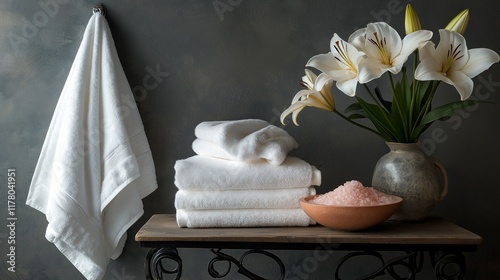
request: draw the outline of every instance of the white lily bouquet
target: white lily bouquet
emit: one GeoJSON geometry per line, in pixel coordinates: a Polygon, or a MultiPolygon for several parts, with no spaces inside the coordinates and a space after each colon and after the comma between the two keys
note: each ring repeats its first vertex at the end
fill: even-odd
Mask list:
{"type": "Polygon", "coordinates": [[[387,142],[412,143],[417,142],[420,136],[432,123],[478,102],[470,99],[473,89],[473,78],[500,60],[499,54],[487,48],[468,49],[463,35],[469,20],[469,11],[465,10],[456,16],[445,29],[439,30],[440,41],[437,47],[431,40],[433,33],[427,30],[421,30],[419,18],[410,4],[406,9],[405,26],[407,35],[402,39],[395,29],[383,22],[370,23],[366,27],[356,31],[345,41],[335,33],[330,43],[331,52],[312,57],[306,65],[322,72],[318,75],[307,68],[301,84],[306,88],[297,93],[293,99],[291,106],[281,114],[281,123],[291,113],[294,125],[298,125],[297,118],[303,108],[310,106],[333,112],[351,123],[377,134],[387,142]],[[461,100],[433,108],[432,101],[440,81],[452,85],[459,93],[461,100]],[[356,99],[356,102],[348,106],[343,114],[337,110],[332,93],[332,83],[336,81],[336,87],[345,94],[356,99]],[[366,84],[383,76],[386,72],[392,91],[392,100],[386,100],[378,87],[372,89],[366,84]],[[413,54],[413,79],[409,80],[405,64],[413,54]],[[356,92],[358,83],[366,89],[367,101],[356,92]],[[361,124],[359,119],[369,118],[374,128],[361,124]],[[399,80],[395,81],[396,73],[399,80]]]}

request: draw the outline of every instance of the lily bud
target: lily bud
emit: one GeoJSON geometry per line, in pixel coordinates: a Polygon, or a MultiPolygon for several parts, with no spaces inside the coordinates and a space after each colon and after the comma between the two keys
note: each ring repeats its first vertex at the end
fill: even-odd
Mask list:
{"type": "Polygon", "coordinates": [[[416,12],[410,4],[407,4],[406,8],[405,19],[405,30],[407,35],[416,31],[421,30],[421,26],[419,18],[416,12]]]}
{"type": "Polygon", "coordinates": [[[465,32],[468,25],[469,19],[469,10],[465,9],[451,20],[445,28],[446,30],[453,31],[457,32],[463,35],[464,35],[465,32]]]}

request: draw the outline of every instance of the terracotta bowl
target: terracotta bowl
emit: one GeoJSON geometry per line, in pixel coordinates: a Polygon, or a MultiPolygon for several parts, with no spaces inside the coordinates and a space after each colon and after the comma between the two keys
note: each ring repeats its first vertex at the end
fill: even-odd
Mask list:
{"type": "Polygon", "coordinates": [[[307,197],[300,199],[300,204],[302,208],[308,216],[319,224],[329,228],[347,231],[354,231],[366,229],[375,226],[384,222],[396,212],[402,203],[402,198],[398,197],[397,203],[385,204],[373,206],[337,206],[323,205],[311,203],[309,201],[318,195],[312,195],[307,197]]]}

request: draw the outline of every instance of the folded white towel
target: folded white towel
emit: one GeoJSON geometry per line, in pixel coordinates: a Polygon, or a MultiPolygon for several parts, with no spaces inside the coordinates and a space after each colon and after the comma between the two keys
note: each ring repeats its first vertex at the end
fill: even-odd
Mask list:
{"type": "Polygon", "coordinates": [[[198,139],[193,142],[192,147],[195,153],[201,155],[239,161],[252,161],[258,159],[266,159],[270,164],[279,165],[284,161],[289,151],[298,147],[297,142],[283,129],[270,124],[266,121],[255,119],[244,119],[246,120],[224,121],[209,121],[200,123],[195,129],[195,135],[198,139]]]}
{"type": "Polygon", "coordinates": [[[113,40],[105,18],[99,13],[95,13],[90,19],[84,34],[83,39],[61,94],[46,136],[31,184],[26,204],[44,213],[48,222],[45,237],[52,242],[87,279],[102,279],[111,258],[117,258],[121,253],[125,242],[127,229],[143,214],[143,205],[141,200],[157,188],[156,178],[153,160],[142,122],[131,90],[118,58],[113,40]]]}
{"type": "Polygon", "coordinates": [[[296,226],[308,226],[316,223],[309,218],[301,208],[295,208],[293,209],[243,209],[221,210],[188,210],[178,209],[176,215],[177,223],[179,227],[199,228],[214,227],[273,227],[296,226]]]}
{"type": "Polygon", "coordinates": [[[287,157],[281,165],[274,165],[268,164],[265,160],[261,160],[250,163],[226,160],[196,155],[186,159],[176,161],[174,166],[175,172],[175,178],[174,182],[178,189],[183,190],[227,190],[276,189],[299,188],[314,186],[319,186],[321,183],[321,172],[313,166],[302,160],[294,157],[287,157]]]}
{"type": "Polygon", "coordinates": [[[250,190],[206,191],[194,191],[180,190],[176,193],[175,200],[175,209],[191,210],[214,209],[248,209],[252,208],[259,209],[274,208],[272,209],[285,208],[300,208],[299,199],[306,196],[317,194],[314,187],[306,188],[281,189],[271,190],[250,190]]]}

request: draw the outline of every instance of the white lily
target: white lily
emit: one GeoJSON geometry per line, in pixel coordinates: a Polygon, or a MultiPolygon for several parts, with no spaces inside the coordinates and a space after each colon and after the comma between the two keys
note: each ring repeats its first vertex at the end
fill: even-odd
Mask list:
{"type": "Polygon", "coordinates": [[[386,23],[382,22],[368,24],[366,28],[361,29],[355,32],[350,36],[349,41],[365,53],[366,57],[360,60],[359,65],[359,75],[358,73],[359,82],[363,84],[378,78],[388,71],[395,74],[400,72],[404,63],[406,62],[410,54],[425,42],[429,40],[432,36],[432,32],[427,30],[419,30],[407,35],[402,39],[395,29],[386,23]]]}
{"type": "Polygon", "coordinates": [[[436,49],[432,43],[426,44],[419,53],[421,62],[418,66],[415,72],[415,79],[427,81],[430,80],[438,80],[454,86],[460,95],[462,101],[469,98],[473,90],[473,78],[490,67],[494,63],[498,62],[500,58],[496,52],[486,48],[467,49],[465,38],[457,32],[441,29],[440,32],[440,41],[436,49]]]}
{"type": "MultiPolygon", "coordinates": [[[[301,85],[308,90],[313,91],[314,91],[315,81],[317,80],[317,76],[315,73],[308,69],[305,69],[305,73],[306,75],[302,77],[300,84],[301,85]]],[[[298,115],[302,110],[304,108],[302,108],[294,111],[294,114],[298,115]]],[[[302,95],[301,100],[305,100],[307,97],[302,95]]],[[[292,104],[298,101],[299,100],[292,99],[292,104]]]]}
{"type": "Polygon", "coordinates": [[[363,57],[364,53],[355,48],[354,46],[343,40],[335,33],[330,42],[331,52],[324,54],[320,54],[313,57],[307,62],[306,66],[315,68],[330,76],[336,83],[337,88],[349,96],[355,96],[358,79],[358,66],[359,60],[363,57]]]}
{"type": "Polygon", "coordinates": [[[284,120],[291,113],[294,124],[298,126],[297,118],[299,114],[305,107],[310,106],[329,111],[334,111],[335,105],[331,89],[333,82],[332,78],[322,72],[318,77],[311,71],[306,69],[306,76],[303,77],[303,84],[308,89],[301,90],[295,95],[289,108],[282,113],[280,117],[281,123],[285,125],[284,120]]]}
{"type": "Polygon", "coordinates": [[[300,84],[307,89],[312,90],[314,89],[315,81],[317,80],[317,76],[315,73],[308,69],[305,69],[305,73],[306,75],[302,77],[302,82],[301,80],[300,84]]]}

